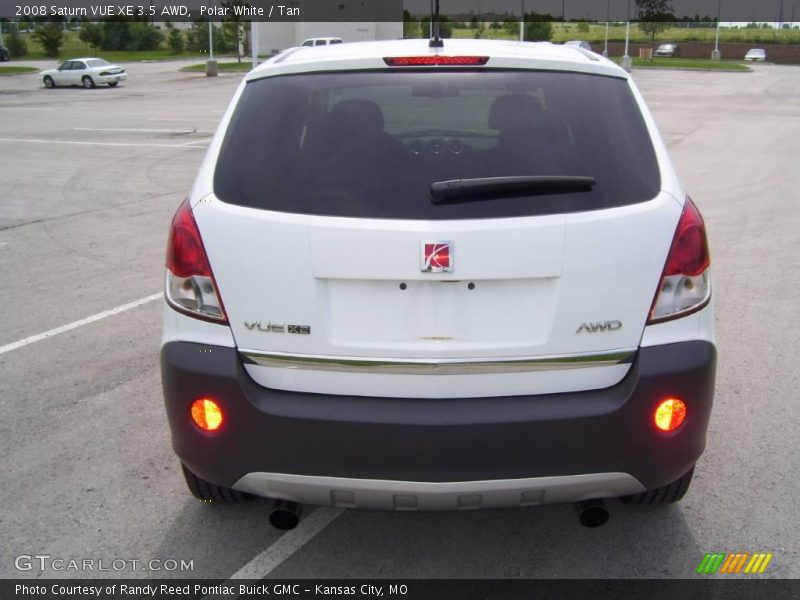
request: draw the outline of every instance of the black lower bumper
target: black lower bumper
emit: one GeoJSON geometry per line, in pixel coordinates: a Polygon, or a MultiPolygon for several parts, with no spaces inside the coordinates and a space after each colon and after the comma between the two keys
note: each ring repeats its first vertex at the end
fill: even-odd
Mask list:
{"type": "Polygon", "coordinates": [[[325,395],[280,391],[259,386],[246,373],[235,349],[184,342],[169,342],[162,347],[161,366],[165,403],[176,454],[194,473],[211,482],[230,487],[247,473],[256,472],[424,482],[472,481],[618,472],[633,475],[649,490],[668,484],[684,474],[698,459],[704,448],[714,389],[716,350],[710,342],[694,341],[641,349],[626,378],[613,387],[588,392],[475,399],[408,399],[325,395]],[[216,434],[206,434],[190,421],[190,404],[199,397],[210,397],[221,403],[226,421],[216,434]],[[675,396],[687,403],[687,421],[673,433],[663,433],[654,426],[653,413],[660,400],[675,396]]]}

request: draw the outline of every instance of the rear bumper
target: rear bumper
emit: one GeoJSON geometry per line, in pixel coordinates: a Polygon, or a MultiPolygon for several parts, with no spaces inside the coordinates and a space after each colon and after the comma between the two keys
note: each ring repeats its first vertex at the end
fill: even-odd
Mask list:
{"type": "Polygon", "coordinates": [[[97,84],[98,83],[120,82],[126,80],[127,76],[125,73],[120,74],[115,74],[103,76],[98,75],[95,80],[97,84]]]}
{"type": "Polygon", "coordinates": [[[479,399],[408,399],[357,397],[286,392],[259,387],[246,373],[235,349],[182,342],[165,343],[161,356],[164,397],[176,454],[192,471],[207,481],[266,496],[288,498],[304,503],[407,510],[515,506],[624,495],[667,485],[689,470],[703,452],[713,396],[716,353],[712,343],[698,341],[642,348],[625,379],[613,387],[588,392],[479,399]],[[189,405],[197,397],[212,397],[223,406],[225,420],[220,431],[212,435],[202,432],[189,421],[189,405]],[[651,418],[656,405],[667,396],[678,396],[687,403],[687,420],[677,431],[665,435],[656,429],[651,418]]]}
{"type": "Polygon", "coordinates": [[[376,510],[463,510],[487,508],[522,507],[548,503],[568,502],[601,497],[617,497],[646,491],[641,483],[630,475],[622,473],[603,473],[519,479],[447,482],[419,482],[291,475],[275,473],[248,473],[233,486],[237,490],[258,495],[316,505],[330,505],[347,508],[364,508],[376,510]]]}

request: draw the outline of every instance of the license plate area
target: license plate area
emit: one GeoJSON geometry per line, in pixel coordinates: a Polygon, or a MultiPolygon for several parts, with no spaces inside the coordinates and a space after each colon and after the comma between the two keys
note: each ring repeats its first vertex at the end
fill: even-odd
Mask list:
{"type": "Polygon", "coordinates": [[[536,279],[420,281],[328,280],[323,283],[327,300],[326,328],[330,344],[349,348],[380,349],[393,355],[404,350],[433,354],[467,352],[489,353],[518,351],[525,347],[531,350],[546,342],[549,336],[558,288],[558,277],[536,279]]]}

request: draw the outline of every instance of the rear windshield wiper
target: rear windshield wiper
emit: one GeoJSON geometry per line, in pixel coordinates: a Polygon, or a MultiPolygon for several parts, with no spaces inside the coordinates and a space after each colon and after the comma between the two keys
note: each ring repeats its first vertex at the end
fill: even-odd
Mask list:
{"type": "Polygon", "coordinates": [[[513,176],[509,177],[500,177],[452,180],[433,182],[430,189],[431,200],[432,204],[442,204],[467,202],[523,196],[565,194],[587,192],[591,191],[597,182],[594,177],[572,176],[513,176]]]}

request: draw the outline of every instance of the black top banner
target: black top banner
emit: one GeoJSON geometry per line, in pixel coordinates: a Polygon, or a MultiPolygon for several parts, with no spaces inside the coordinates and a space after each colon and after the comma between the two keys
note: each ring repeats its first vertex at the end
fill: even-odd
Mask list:
{"type": "MultiPolygon", "coordinates": [[[[133,18],[152,21],[235,20],[269,22],[398,22],[403,20],[404,10],[416,18],[429,18],[434,0],[83,0],[0,0],[0,18],[17,21],[38,20],[58,21],[75,19],[97,21],[107,18],[133,18]]],[[[542,15],[549,20],[615,22],[638,20],[648,12],[635,0],[440,0],[440,13],[451,21],[468,20],[474,17],[487,21],[519,18],[521,13],[542,15]]],[[[681,21],[717,19],[722,22],[800,22],[800,0],[671,0],[671,14],[661,14],[657,19],[681,21]]]]}

